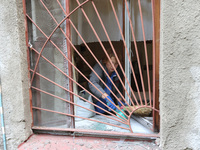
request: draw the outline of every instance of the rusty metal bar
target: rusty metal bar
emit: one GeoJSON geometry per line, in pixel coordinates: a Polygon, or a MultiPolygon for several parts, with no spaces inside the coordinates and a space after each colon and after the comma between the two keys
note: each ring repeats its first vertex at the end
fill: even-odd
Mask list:
{"type": "MultiPolygon", "coordinates": [[[[69,18],[67,18],[66,21],[66,35],[70,40],[71,35],[70,28],[69,18]]],[[[67,54],[70,61],[72,61],[72,58],[71,47],[68,41],[66,42],[67,46],[67,54]]],[[[70,0],[65,0],[66,6],[66,14],[69,14],[70,12],[70,0]]],[[[74,76],[73,75],[72,71],[72,67],[70,63],[68,63],[68,72],[70,77],[74,76]]],[[[70,91],[73,91],[73,85],[71,80],[69,80],[69,87],[70,91]]],[[[70,110],[71,114],[74,114],[74,109],[73,105],[70,105],[70,110]]],[[[74,126],[75,128],[75,122],[74,118],[71,118],[72,120],[71,124],[73,128],[74,126]]],[[[70,101],[72,102],[74,101],[73,96],[74,95],[70,94],[70,101]]],[[[43,5],[45,4],[42,2],[42,0],[40,1],[44,4],[43,5]]]]}
{"type": "MultiPolygon", "coordinates": [[[[159,52],[160,34],[160,0],[157,1],[153,0],[152,1],[152,5],[153,13],[152,11],[153,23],[154,23],[153,28],[153,37],[154,41],[153,46],[153,57],[154,55],[153,64],[153,108],[158,109],[159,109],[159,52]]],[[[159,112],[157,112],[153,111],[153,125],[154,131],[157,127],[158,131],[160,127],[160,121],[159,112]]]]}

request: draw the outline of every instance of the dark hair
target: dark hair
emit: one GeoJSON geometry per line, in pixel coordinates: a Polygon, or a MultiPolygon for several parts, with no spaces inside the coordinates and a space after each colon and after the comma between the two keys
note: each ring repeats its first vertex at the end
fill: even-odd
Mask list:
{"type": "MultiPolygon", "coordinates": [[[[111,58],[111,57],[115,57],[116,58],[114,53],[113,52],[111,48],[107,49],[108,56],[111,58]]],[[[102,62],[105,66],[106,62],[107,64],[108,58],[104,52],[104,54],[102,58],[102,62]]],[[[116,52],[120,62],[121,64],[121,58],[118,54],[117,52],[116,52]]]]}

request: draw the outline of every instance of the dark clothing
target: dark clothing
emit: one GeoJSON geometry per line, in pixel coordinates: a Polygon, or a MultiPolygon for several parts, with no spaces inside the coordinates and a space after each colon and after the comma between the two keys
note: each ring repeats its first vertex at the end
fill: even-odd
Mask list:
{"type": "MultiPolygon", "coordinates": [[[[90,80],[102,93],[99,92],[93,85],[89,83],[89,87],[92,93],[98,98],[102,100],[101,98],[102,94],[103,93],[107,92],[105,90],[105,86],[95,74],[94,72],[91,72],[90,76],[90,80]]],[[[96,64],[93,68],[94,70],[105,83],[109,83],[107,81],[107,77],[103,70],[102,69],[99,65],[100,64],[96,64]]],[[[122,91],[122,87],[121,83],[118,78],[116,74],[114,77],[113,75],[113,81],[116,86],[123,95],[122,91]]],[[[118,92],[113,85],[112,85],[111,89],[115,95],[119,98],[121,98],[120,94],[118,92]]],[[[123,81],[122,77],[122,73],[119,67],[117,67],[117,71],[123,81]]],[[[116,99],[115,98],[112,94],[111,92],[110,96],[116,104],[118,104],[116,99]]],[[[99,105],[99,102],[94,98],[93,97],[93,101],[96,105],[97,103],[97,101],[99,105]]],[[[106,66],[102,64],[102,61],[101,63],[102,65],[105,70],[107,71],[107,70],[106,66]]]]}

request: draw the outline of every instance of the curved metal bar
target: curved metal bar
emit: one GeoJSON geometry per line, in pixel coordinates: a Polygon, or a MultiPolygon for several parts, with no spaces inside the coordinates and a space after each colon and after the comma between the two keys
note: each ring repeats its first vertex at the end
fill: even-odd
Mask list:
{"type": "Polygon", "coordinates": [[[131,127],[130,120],[131,117],[133,113],[137,110],[141,108],[149,108],[155,111],[159,112],[160,111],[150,106],[140,106],[138,107],[132,111],[130,115],[129,116],[128,121],[129,119],[129,125],[131,132],[133,132],[131,127]]]}
{"type": "MultiPolygon", "coordinates": [[[[77,7],[63,19],[52,32],[48,38],[47,36],[47,39],[44,44],[40,52],[40,55],[39,55],[37,60],[36,63],[34,70],[34,72],[31,79],[31,84],[32,84],[35,73],[39,62],[40,56],[42,52],[44,49],[44,48],[49,40],[52,36],[54,33],[66,19],[72,14],[79,8],[81,7],[89,1],[91,0],[87,0],[81,4],[77,7]]],[[[25,15],[31,20],[31,21],[40,31],[43,35],[44,35],[43,31],[39,28],[35,22],[30,18],[28,14],[25,15]]]]}

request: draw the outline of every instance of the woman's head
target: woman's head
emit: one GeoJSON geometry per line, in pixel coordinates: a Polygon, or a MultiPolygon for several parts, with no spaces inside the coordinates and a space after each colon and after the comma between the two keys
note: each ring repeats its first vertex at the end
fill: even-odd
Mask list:
{"type": "Polygon", "coordinates": [[[106,55],[104,56],[102,62],[103,60],[103,63],[106,67],[108,69],[108,73],[112,73],[114,70],[114,69],[115,68],[116,69],[118,67],[118,63],[116,58],[112,50],[110,49],[108,49],[107,52],[110,58],[112,63],[111,65],[111,63],[110,62],[106,55]],[[115,65],[114,66],[114,67],[113,69],[113,67],[112,64],[115,65]]]}

